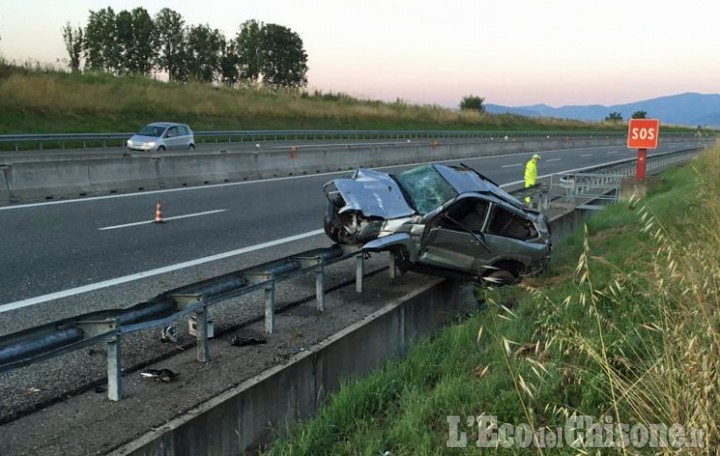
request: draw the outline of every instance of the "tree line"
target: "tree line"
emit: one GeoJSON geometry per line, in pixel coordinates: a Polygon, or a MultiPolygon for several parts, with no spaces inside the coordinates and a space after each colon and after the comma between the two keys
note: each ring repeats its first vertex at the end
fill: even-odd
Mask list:
{"type": "Polygon", "coordinates": [[[270,87],[300,88],[307,85],[307,56],[300,36],[287,27],[250,20],[243,23],[234,37],[227,38],[221,31],[206,24],[187,25],[181,14],[169,8],[162,9],[153,17],[142,7],[116,12],[110,7],[90,12],[85,27],[74,27],[68,22],[61,31],[68,55],[71,72],[78,72],[82,70],[106,72],[116,75],[149,75],[154,72],[165,72],[171,82],[195,81],[208,83],[217,82],[228,85],[261,83],[270,87]]]}
{"type": "MultiPolygon", "coordinates": [[[[614,122],[623,122],[623,117],[620,112],[611,112],[606,116],[605,121],[614,122]]],[[[647,119],[647,112],[643,110],[639,110],[632,113],[631,118],[634,119],[647,119]]]]}

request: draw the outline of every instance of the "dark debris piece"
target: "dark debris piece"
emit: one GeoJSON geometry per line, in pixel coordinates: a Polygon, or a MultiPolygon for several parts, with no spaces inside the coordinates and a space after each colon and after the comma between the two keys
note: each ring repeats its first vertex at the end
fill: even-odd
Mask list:
{"type": "Polygon", "coordinates": [[[238,347],[264,344],[268,343],[266,339],[262,339],[251,337],[242,337],[238,336],[232,338],[230,344],[238,347]]]}
{"type": "Polygon", "coordinates": [[[140,375],[146,378],[152,378],[157,381],[160,381],[168,383],[174,381],[177,374],[169,369],[146,369],[142,371],[141,370],[140,375]]]}

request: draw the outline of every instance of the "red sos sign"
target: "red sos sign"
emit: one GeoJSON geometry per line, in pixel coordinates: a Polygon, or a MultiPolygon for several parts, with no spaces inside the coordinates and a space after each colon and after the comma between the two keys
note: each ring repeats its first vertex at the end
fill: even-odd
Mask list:
{"type": "Polygon", "coordinates": [[[659,119],[631,119],[629,123],[627,148],[636,149],[656,149],[658,144],[659,132],[659,119]]]}

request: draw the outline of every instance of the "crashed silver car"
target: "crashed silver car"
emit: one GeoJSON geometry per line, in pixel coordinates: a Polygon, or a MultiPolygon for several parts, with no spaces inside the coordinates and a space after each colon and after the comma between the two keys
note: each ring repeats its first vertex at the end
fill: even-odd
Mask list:
{"type": "Polygon", "coordinates": [[[396,266],[402,271],[411,270],[433,275],[507,284],[515,282],[521,277],[542,271],[547,267],[551,249],[550,233],[547,219],[543,214],[530,209],[490,180],[470,167],[432,164],[415,167],[396,176],[368,169],[359,169],[349,178],[339,178],[325,184],[324,189],[328,202],[324,223],[325,232],[334,241],[341,244],[360,246],[367,252],[389,251],[393,254],[396,266]]]}

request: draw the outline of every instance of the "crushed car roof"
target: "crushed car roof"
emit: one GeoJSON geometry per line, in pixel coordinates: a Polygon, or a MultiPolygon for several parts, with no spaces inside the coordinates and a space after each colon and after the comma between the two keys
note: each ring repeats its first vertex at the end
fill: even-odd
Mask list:
{"type": "Polygon", "coordinates": [[[452,167],[440,164],[434,164],[433,166],[455,189],[460,194],[473,192],[482,193],[490,193],[511,204],[525,210],[529,209],[514,197],[505,191],[498,185],[472,168],[465,165],[458,167],[452,167]]]}
{"type": "Polygon", "coordinates": [[[413,168],[395,176],[369,169],[358,169],[351,178],[335,179],[332,183],[342,195],[346,204],[338,213],[354,210],[361,211],[366,217],[379,217],[387,219],[406,217],[419,212],[423,214],[428,213],[459,195],[467,193],[479,193],[490,194],[511,205],[524,210],[528,210],[523,204],[490,180],[473,169],[464,165],[456,167],[439,164],[429,164],[413,168]]]}

